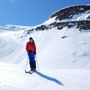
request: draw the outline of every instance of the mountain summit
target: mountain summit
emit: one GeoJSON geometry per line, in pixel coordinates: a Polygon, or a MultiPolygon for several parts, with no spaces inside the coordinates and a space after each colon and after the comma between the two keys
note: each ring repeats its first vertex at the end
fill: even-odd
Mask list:
{"type": "Polygon", "coordinates": [[[64,28],[65,27],[71,28],[74,27],[78,28],[80,30],[84,29],[85,30],[89,30],[90,28],[90,5],[75,5],[77,6],[73,6],[69,7],[59,10],[52,14],[48,20],[42,24],[37,27],[36,30],[39,30],[37,29],[42,30],[49,29],[53,27],[55,27],[59,29],[59,30],[64,28]]]}
{"type": "MultiPolygon", "coordinates": [[[[49,17],[51,18],[55,18],[55,20],[57,20],[61,21],[66,19],[70,19],[69,20],[73,18],[75,15],[79,15],[80,16],[82,14],[88,14],[88,17],[87,15],[86,19],[90,19],[90,5],[76,5],[78,6],[73,6],[62,9],[56,12],[49,17]]],[[[77,18],[78,18],[78,17],[77,16],[77,18]]]]}

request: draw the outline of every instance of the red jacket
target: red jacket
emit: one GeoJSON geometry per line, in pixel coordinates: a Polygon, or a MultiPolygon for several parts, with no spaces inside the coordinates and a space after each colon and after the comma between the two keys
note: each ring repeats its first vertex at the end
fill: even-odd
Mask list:
{"type": "Polygon", "coordinates": [[[36,52],[36,46],[34,42],[34,40],[31,44],[31,42],[27,42],[26,46],[26,50],[27,52],[30,51],[36,52]]]}

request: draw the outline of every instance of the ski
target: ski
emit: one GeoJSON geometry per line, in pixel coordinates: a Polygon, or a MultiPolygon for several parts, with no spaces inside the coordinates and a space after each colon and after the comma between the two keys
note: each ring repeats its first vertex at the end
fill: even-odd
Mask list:
{"type": "Polygon", "coordinates": [[[25,73],[29,74],[31,71],[25,71],[25,73]]]}
{"type": "Polygon", "coordinates": [[[38,70],[33,70],[35,71],[24,71],[26,72],[24,73],[31,74],[37,71],[38,70]]]}

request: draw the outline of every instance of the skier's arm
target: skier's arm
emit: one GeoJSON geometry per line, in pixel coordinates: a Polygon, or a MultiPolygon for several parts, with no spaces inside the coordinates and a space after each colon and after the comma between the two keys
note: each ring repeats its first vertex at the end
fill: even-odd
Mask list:
{"type": "Polygon", "coordinates": [[[34,42],[34,52],[36,55],[36,46],[34,42]]]}
{"type": "Polygon", "coordinates": [[[26,50],[28,53],[28,42],[26,45],[26,50]]]}

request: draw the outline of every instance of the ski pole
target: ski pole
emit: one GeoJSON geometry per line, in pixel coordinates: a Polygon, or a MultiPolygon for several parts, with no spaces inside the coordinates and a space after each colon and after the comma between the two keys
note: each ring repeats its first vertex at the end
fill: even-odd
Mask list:
{"type": "Polygon", "coordinates": [[[28,63],[28,59],[27,59],[25,67],[25,73],[27,68],[28,63]]]}
{"type": "Polygon", "coordinates": [[[39,65],[37,58],[37,54],[36,56],[36,60],[39,72],[40,72],[39,65]]]}

